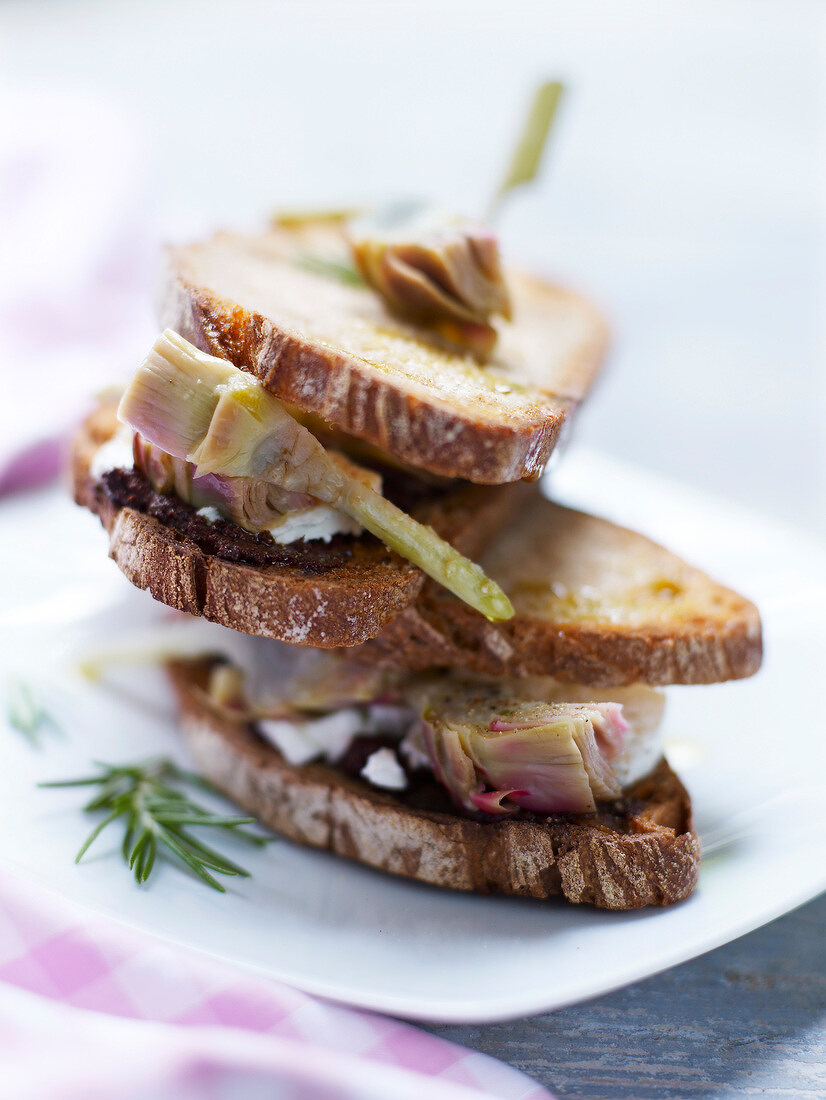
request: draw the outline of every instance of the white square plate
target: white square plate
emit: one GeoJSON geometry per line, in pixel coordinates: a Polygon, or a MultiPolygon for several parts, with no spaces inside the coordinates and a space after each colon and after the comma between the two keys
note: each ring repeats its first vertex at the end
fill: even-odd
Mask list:
{"type": "Polygon", "coordinates": [[[180,755],[170,696],[157,670],[148,664],[123,671],[114,685],[90,685],[72,673],[71,660],[85,645],[109,643],[164,614],[145,594],[132,591],[105,555],[105,537],[94,519],[53,491],[9,501],[0,506],[0,544],[5,548],[0,580],[0,659],[3,671],[30,679],[60,718],[64,736],[45,734],[40,751],[0,723],[4,760],[0,778],[0,827],[5,835],[0,862],[127,924],[335,1000],[417,1019],[478,1023],[548,1010],[594,996],[703,953],[788,911],[826,888],[826,736],[820,691],[826,665],[826,552],[807,537],[590,452],[573,449],[553,482],[556,497],[643,530],[758,601],[765,620],[766,666],[754,680],[725,685],[671,689],[665,718],[668,755],[692,792],[698,827],[708,850],[697,892],[688,902],[669,909],[617,915],[559,904],[467,896],[400,881],[284,841],[262,850],[228,849],[254,873],[250,880],[232,880],[224,897],[165,865],[145,888],[137,888],[120,862],[116,836],[103,838],[79,867],[72,860],[91,823],[79,811],[83,792],[37,790],[36,781],[89,773],[91,760],[121,761],[160,752],[180,755]]]}

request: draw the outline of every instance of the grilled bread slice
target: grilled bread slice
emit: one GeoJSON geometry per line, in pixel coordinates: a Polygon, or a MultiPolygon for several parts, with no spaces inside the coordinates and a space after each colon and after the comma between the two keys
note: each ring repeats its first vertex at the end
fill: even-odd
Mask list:
{"type": "Polygon", "coordinates": [[[137,473],[116,472],[96,481],[89,473],[93,454],[116,428],[114,405],[103,405],[86,421],[75,439],[72,462],[75,500],[98,514],[110,535],[110,553],[128,579],[163,603],[247,633],[323,648],[368,644],[362,658],[412,670],[444,666],[492,676],[543,676],[595,686],[715,682],[752,675],[761,665],[761,623],[755,606],[638,533],[544,500],[535,485],[453,487],[420,501],[412,512],[476,561],[507,591],[517,612],[512,620],[492,624],[370,536],[336,538],[329,544],[311,542],[267,549],[260,540],[230,523],[209,524],[185,504],[153,492],[137,473]]]}
{"type": "Polygon", "coordinates": [[[415,671],[438,666],[495,676],[551,675],[559,680],[606,687],[641,682],[651,685],[711,683],[750,676],[758,670],[763,654],[760,616],[755,605],[638,533],[543,499],[536,486],[524,486],[516,517],[503,525],[477,561],[507,592],[515,608],[514,618],[497,624],[488,621],[428,581],[413,604],[367,646],[372,658],[415,671]]]}
{"type": "MultiPolygon", "coordinates": [[[[74,500],[98,514],[110,537],[109,553],[129,580],[162,603],[246,633],[325,648],[354,645],[371,638],[412,603],[424,583],[424,573],[368,535],[335,537],[328,543],[313,541],[277,546],[230,523],[211,523],[177,498],[156,493],[138,471],[116,470],[95,479],[90,471],[95,451],[110,439],[117,428],[116,403],[104,401],[86,420],[74,438],[71,463],[74,500]]],[[[432,496],[425,495],[412,510],[417,519],[430,524],[465,554],[475,556],[500,523],[506,521],[518,502],[505,487],[463,485],[452,489],[432,487],[432,496]]]]}
{"type": "Polygon", "coordinates": [[[693,829],[690,800],[678,777],[663,760],[651,775],[635,784],[621,803],[603,806],[598,814],[580,817],[556,816],[487,821],[472,820],[455,814],[438,784],[429,780],[401,794],[386,793],[327,764],[291,765],[256,733],[254,725],[212,705],[206,692],[210,661],[177,661],[169,665],[183,729],[201,772],[239,805],[279,833],[291,839],[409,879],[458,890],[539,898],[558,897],[617,911],[674,903],[688,896],[696,883],[700,858],[700,843],[693,829]]]}
{"type": "Polygon", "coordinates": [[[481,483],[496,484],[537,477],[555,445],[564,422],[587,393],[607,347],[607,329],[598,311],[578,295],[517,272],[509,272],[515,321],[503,324],[493,357],[482,366],[470,355],[459,353],[429,330],[399,320],[388,312],[377,293],[322,273],[348,257],[344,238],[335,228],[315,226],[299,231],[275,230],[254,237],[222,233],[204,242],[168,249],[158,302],[160,321],[203,349],[253,373],[277,398],[422,470],[481,483]]]}

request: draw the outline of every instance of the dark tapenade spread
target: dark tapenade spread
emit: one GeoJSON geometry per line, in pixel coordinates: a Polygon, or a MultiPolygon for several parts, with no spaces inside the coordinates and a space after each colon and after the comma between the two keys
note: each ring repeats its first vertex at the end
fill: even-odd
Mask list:
{"type": "MultiPolygon", "coordinates": [[[[329,542],[300,540],[283,546],[275,542],[269,532],[251,533],[233,523],[222,520],[211,522],[177,497],[156,492],[137,470],[115,469],[102,474],[102,491],[117,508],[128,507],[157,519],[167,527],[189,538],[204,552],[224,560],[258,566],[298,567],[303,573],[320,575],[339,568],[352,560],[356,541],[352,535],[335,535],[329,542]]],[[[370,535],[359,537],[358,542],[377,542],[370,535]]]]}

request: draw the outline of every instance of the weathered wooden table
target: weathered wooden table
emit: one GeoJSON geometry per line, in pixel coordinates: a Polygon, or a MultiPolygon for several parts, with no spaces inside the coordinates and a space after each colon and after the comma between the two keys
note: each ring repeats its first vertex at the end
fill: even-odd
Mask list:
{"type": "Polygon", "coordinates": [[[703,957],[589,1003],[516,1022],[476,1026],[438,1026],[429,1030],[514,1064],[553,1091],[560,1098],[665,1098],[751,1096],[826,1098],[826,895],[795,912],[703,957]]]}

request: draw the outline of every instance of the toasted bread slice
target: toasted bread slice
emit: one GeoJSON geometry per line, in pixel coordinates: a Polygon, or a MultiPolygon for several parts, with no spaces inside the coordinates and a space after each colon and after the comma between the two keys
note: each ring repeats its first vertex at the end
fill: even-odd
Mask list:
{"type": "Polygon", "coordinates": [[[564,422],[589,389],[607,347],[607,327],[598,312],[580,296],[516,272],[510,272],[515,322],[503,323],[494,356],[483,367],[471,356],[458,353],[428,330],[399,320],[388,312],[377,294],[363,286],[349,285],[303,266],[307,256],[347,260],[344,239],[335,229],[317,227],[300,233],[281,229],[253,237],[222,233],[205,242],[169,249],[159,297],[160,321],[203,349],[253,373],[279,399],[385,451],[412,466],[441,475],[494,484],[538,477],[554,446],[564,422]]]}
{"type": "Polygon", "coordinates": [[[609,687],[641,682],[651,685],[711,683],[750,676],[760,667],[762,655],[761,621],[756,606],[643,536],[607,521],[546,501],[534,486],[524,486],[517,517],[502,527],[477,560],[508,594],[516,610],[512,620],[492,624],[429,581],[423,586],[414,606],[407,609],[367,647],[374,658],[414,671],[439,666],[496,676],[550,675],[560,680],[609,687]]]}
{"type": "Polygon", "coordinates": [[[257,539],[231,524],[210,525],[182,503],[155,493],[135,473],[131,482],[107,485],[89,477],[92,454],[115,430],[114,405],[103,405],[85,423],[75,439],[72,462],[75,500],[98,514],[110,534],[110,554],[130,581],[164,603],[247,633],[323,648],[369,643],[362,656],[414,671],[443,666],[491,676],[543,676],[595,686],[715,682],[752,675],[759,668],[762,652],[761,621],[754,605],[638,533],[544,500],[536,487],[526,484],[495,487],[464,485],[419,504],[414,513],[475,560],[507,590],[517,612],[512,620],[492,624],[369,536],[287,546],[268,559],[257,539]]]}
{"type": "MultiPolygon", "coordinates": [[[[275,547],[229,523],[210,524],[182,501],[156,493],[137,472],[115,471],[96,481],[89,472],[95,451],[113,435],[117,425],[115,403],[105,402],[87,418],[74,439],[71,462],[74,500],[98,514],[110,537],[110,554],[129,581],[163,603],[246,633],[324,648],[355,645],[372,637],[413,602],[423,584],[425,574],[371,536],[338,536],[328,544],[318,541],[275,547]]],[[[465,485],[447,492],[434,489],[434,498],[421,501],[412,511],[466,554],[475,555],[516,504],[505,488],[465,485]]]]}
{"type": "Polygon", "coordinates": [[[693,831],[690,800],[681,782],[663,760],[650,776],[634,785],[624,803],[605,807],[594,817],[538,817],[497,821],[470,820],[452,812],[436,783],[398,795],[384,792],[331,766],[319,764],[293,766],[256,734],[254,727],[212,706],[205,691],[210,665],[208,661],[182,661],[169,664],[184,731],[201,772],[218,788],[277,832],[302,844],[323,849],[387,872],[434,885],[483,894],[507,894],[536,898],[563,897],[569,901],[617,911],[671,903],[689,896],[696,882],[700,857],[699,839],[693,831]]]}

